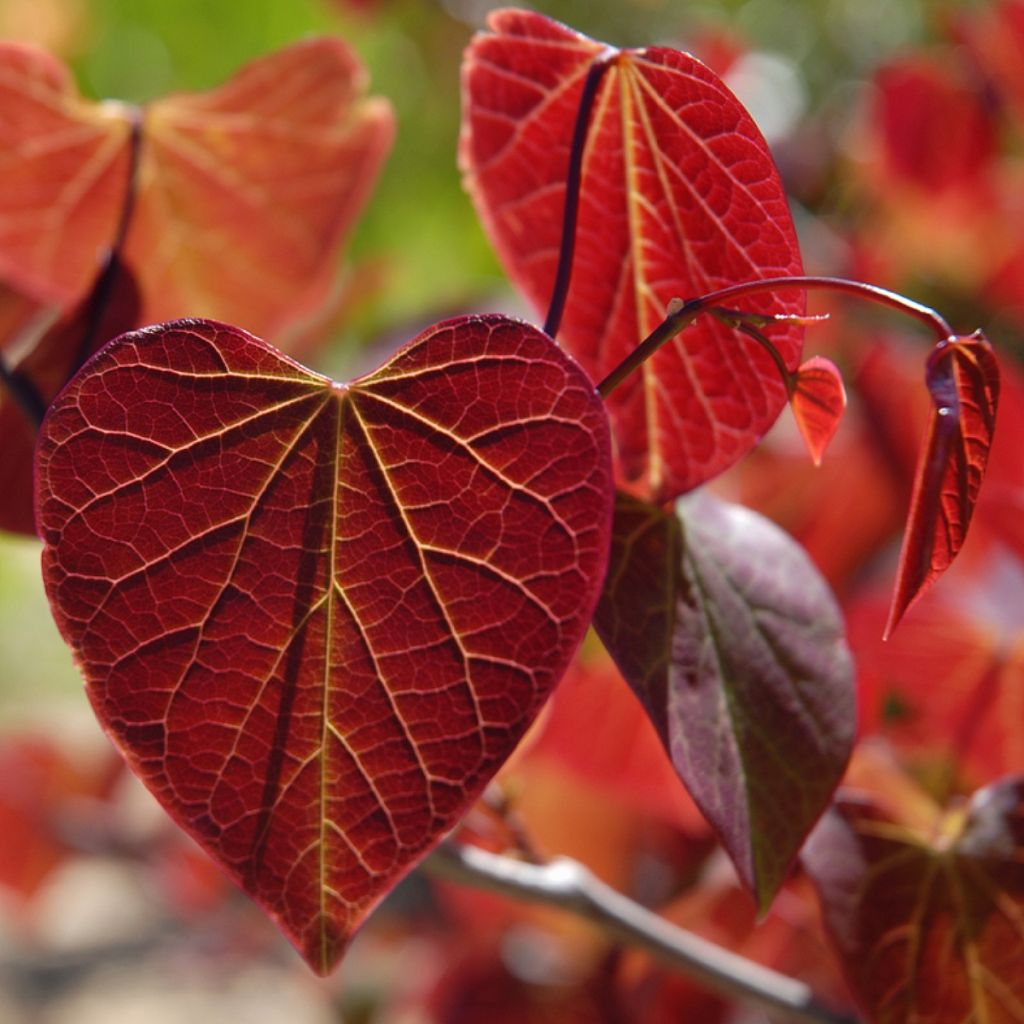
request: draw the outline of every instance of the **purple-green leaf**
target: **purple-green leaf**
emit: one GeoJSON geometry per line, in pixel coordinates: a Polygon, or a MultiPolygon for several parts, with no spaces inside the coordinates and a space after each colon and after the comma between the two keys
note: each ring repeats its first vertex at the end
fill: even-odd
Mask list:
{"type": "Polygon", "coordinates": [[[808,832],[824,809],[843,772],[852,744],[855,720],[851,662],[838,609],[824,581],[797,543],[766,519],[747,509],[697,492],[665,510],[621,494],[617,498],[609,574],[594,622],[599,634],[649,714],[681,778],[716,831],[762,911],[770,904],[808,832]]]}

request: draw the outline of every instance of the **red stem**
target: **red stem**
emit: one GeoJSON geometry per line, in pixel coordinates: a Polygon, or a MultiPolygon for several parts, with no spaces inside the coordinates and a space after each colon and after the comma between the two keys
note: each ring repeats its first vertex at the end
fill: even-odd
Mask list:
{"type": "Polygon", "coordinates": [[[881,287],[840,278],[808,276],[792,276],[761,279],[728,286],[687,301],[674,311],[617,366],[597,386],[598,391],[604,398],[624,379],[647,360],[655,351],[691,324],[702,313],[729,300],[755,294],[786,289],[823,290],[848,293],[898,310],[930,327],[941,342],[955,334],[944,318],[931,308],[881,287]]]}

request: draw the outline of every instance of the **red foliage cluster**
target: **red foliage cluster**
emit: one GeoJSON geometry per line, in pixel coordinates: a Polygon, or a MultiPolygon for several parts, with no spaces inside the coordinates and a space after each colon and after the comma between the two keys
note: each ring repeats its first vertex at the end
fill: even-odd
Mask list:
{"type": "MultiPolygon", "coordinates": [[[[1024,479],[1015,452],[994,442],[1001,373],[982,334],[955,335],[937,314],[876,287],[801,277],[801,259],[780,175],[752,119],[715,73],[688,54],[663,47],[615,50],[535,13],[505,9],[467,47],[460,161],[467,189],[509,275],[546,319],[544,330],[498,315],[461,317],[430,327],[369,375],[341,384],[304,368],[247,330],[286,339],[326,296],[341,247],[390,144],[392,117],[343,43],[316,39],[261,59],[209,94],[170,96],[141,111],[80,100],[65,69],[35,49],[0,45],[0,345],[6,389],[0,401],[0,527],[41,535],[45,588],[103,728],[163,806],[274,919],[316,972],[330,971],[369,912],[456,825],[481,844],[573,852],[633,897],[776,968],[806,973],[834,1000],[849,998],[822,950],[823,919],[854,994],[875,1020],[1004,1018],[1022,995],[1020,781],[1001,777],[1019,766],[1020,624],[993,631],[987,615],[1012,586],[999,567],[1024,559],[1024,479]],[[895,306],[935,328],[939,344],[907,372],[901,348],[884,339],[804,359],[805,289],[826,285],[895,306]],[[853,366],[851,411],[817,479],[779,447],[761,448],[734,473],[734,489],[790,528],[807,551],[758,511],[695,491],[755,449],[788,402],[816,464],[837,431],[847,398],[837,364],[853,366]],[[889,618],[859,577],[893,539],[907,500],[911,507],[889,618]],[[855,739],[854,672],[841,612],[826,577],[844,599],[859,673],[861,735],[896,753],[859,748],[843,795],[812,834],[801,873],[793,864],[845,772],[855,739]],[[929,594],[887,648],[878,642],[960,554],[973,516],[978,540],[953,596],[929,594]],[[568,668],[591,620],[619,670],[591,655],[568,668]],[[505,762],[497,822],[481,794],[505,762]],[[717,839],[739,876],[715,878],[717,839]],[[568,679],[510,762],[567,668],[568,679]],[[37,326],[44,303],[58,309],[53,326],[37,326]],[[921,454],[906,440],[920,412],[921,454]],[[822,920],[807,898],[811,877],[822,901],[822,920]]],[[[999,298],[1024,264],[1011,186],[1022,170],[1002,138],[1024,95],[1024,5],[1008,1],[959,23],[955,62],[917,54],[880,71],[860,184],[870,213],[852,246],[880,274],[957,274],[957,263],[934,242],[936,210],[955,254],[989,231],[987,257],[959,285],[999,298]]],[[[417,993],[444,1021],[481,1020],[480,992],[493,993],[486,1020],[661,1020],[683,1012],[719,1019],[723,1004],[546,916],[439,889],[453,964],[417,993]],[[574,943],[577,965],[509,946],[518,929],[574,943]]],[[[0,794],[0,812],[26,834],[27,863],[0,861],[6,883],[28,895],[64,851],[50,828],[48,779],[63,772],[51,750],[41,761],[38,807],[0,794]]],[[[1011,372],[1005,387],[1016,419],[1022,386],[1011,372]]]]}

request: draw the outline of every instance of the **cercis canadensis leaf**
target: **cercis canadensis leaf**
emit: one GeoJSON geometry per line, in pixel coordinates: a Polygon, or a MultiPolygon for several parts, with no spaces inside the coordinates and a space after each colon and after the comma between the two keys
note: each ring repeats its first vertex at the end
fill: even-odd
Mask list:
{"type": "Polygon", "coordinates": [[[885,632],[888,636],[917,597],[947,569],[962,547],[985,472],[994,432],[999,393],[999,368],[988,340],[979,332],[969,336],[950,338],[935,347],[927,363],[926,381],[934,405],[919,458],[892,603],[885,632]]]}
{"type": "Polygon", "coordinates": [[[965,809],[936,819],[931,835],[895,820],[872,800],[852,793],[827,814],[810,839],[801,859],[818,888],[826,923],[852,988],[876,1024],[900,1024],[909,1020],[945,1024],[973,1021],[1006,1024],[1019,1021],[1024,995],[1024,962],[1021,957],[1021,923],[1024,918],[1024,781],[1015,776],[976,792],[965,809]]]}
{"type": "Polygon", "coordinates": [[[668,511],[620,494],[617,498],[608,577],[594,620],[597,631],[651,718],[682,780],[721,838],[742,880],[764,910],[775,895],[805,836],[824,809],[845,767],[853,741],[854,715],[852,668],[835,599],[800,547],[777,527],[751,510],[698,493],[668,511]]]}
{"type": "MultiPolygon", "coordinates": [[[[595,95],[583,159],[574,270],[558,337],[598,382],[662,322],[673,298],[694,298],[735,282],[801,272],[801,262],[784,190],[764,139],[740,103],[708,68],[686,53],[660,47],[615,51],[537,13],[502,9],[489,17],[490,31],[476,36],[467,50],[463,68],[463,118],[460,159],[468,191],[508,274],[540,311],[552,298],[559,256],[573,128],[587,76],[596,63],[608,64],[595,95]]],[[[772,359],[757,342],[723,324],[703,318],[657,352],[608,396],[621,482],[659,503],[689,490],[734,463],[756,444],[786,405],[786,385],[772,359]]],[[[771,337],[788,371],[796,370],[804,331],[798,322],[780,325],[771,337]]],[[[801,314],[803,296],[792,292],[749,299],[750,312],[801,314]]]]}
{"type": "Polygon", "coordinates": [[[365,97],[366,74],[355,55],[340,39],[322,38],[300,42],[249,64],[223,85],[207,93],[170,95],[137,110],[111,101],[98,104],[80,98],[66,69],[46,54],[19,44],[0,43],[0,240],[0,278],[42,300],[66,306],[86,293],[104,253],[114,244],[123,210],[132,209],[123,255],[136,276],[143,298],[143,320],[150,322],[186,315],[216,316],[261,332],[276,332],[321,304],[335,275],[338,250],[369,192],[394,134],[390,108],[384,100],[365,97]],[[133,200],[130,196],[133,126],[137,126],[139,150],[133,200]]]}
{"type": "Polygon", "coordinates": [[[791,386],[790,405],[799,430],[807,445],[815,465],[820,465],[825,451],[836,432],[846,406],[846,394],[841,375],[833,363],[824,357],[813,356],[801,365],[795,375],[791,386]]]}
{"type": "Polygon", "coordinates": [[[568,664],[588,624],[605,571],[612,504],[609,430],[602,402],[578,366],[537,328],[490,315],[451,320],[424,331],[380,369],[345,386],[319,376],[235,327],[185,320],[123,336],[96,355],[51,406],[41,432],[37,460],[37,506],[46,586],[58,625],[75,653],[96,713],[131,765],[169,811],[271,915],[316,971],[329,971],[369,909],[454,825],[514,747],[568,664]]]}

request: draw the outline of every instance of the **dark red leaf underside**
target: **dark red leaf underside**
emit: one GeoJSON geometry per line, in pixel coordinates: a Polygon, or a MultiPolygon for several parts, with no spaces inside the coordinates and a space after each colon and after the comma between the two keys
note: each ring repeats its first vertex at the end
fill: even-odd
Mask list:
{"type": "Polygon", "coordinates": [[[841,374],[831,361],[821,356],[813,356],[800,366],[796,374],[790,398],[790,404],[798,427],[808,447],[815,465],[820,465],[825,451],[836,432],[846,406],[846,394],[841,374]]]}
{"type": "Polygon", "coordinates": [[[827,815],[808,843],[802,859],[818,888],[826,921],[849,982],[873,1021],[884,1024],[920,1021],[930,1024],[1019,1024],[1024,1012],[1024,785],[1018,776],[975,793],[963,821],[936,822],[936,833],[929,837],[893,820],[869,800],[843,800],[827,815]]]}
{"type": "MultiPolygon", "coordinates": [[[[490,16],[491,32],[478,35],[467,50],[463,71],[463,129],[459,156],[470,195],[507,272],[540,311],[551,298],[559,250],[571,135],[584,79],[596,58],[611,60],[595,99],[584,162],[574,272],[559,337],[597,382],[661,322],[672,299],[698,296],[734,282],[802,272],[798,248],[782,186],[764,140],[742,106],[713,73],[688,54],[664,48],[614,51],[538,14],[506,9],[490,16]]],[[[613,392],[609,400],[621,479],[643,495],[661,501],[690,489],[735,462],[758,441],[785,405],[786,389],[773,362],[756,342],[704,317],[613,392]]],[[[802,326],[790,323],[772,336],[788,369],[796,369],[802,345],[802,326]]],[[[751,298],[748,308],[763,313],[803,313],[802,296],[789,294],[751,298]]]]}
{"type": "Polygon", "coordinates": [[[926,381],[934,404],[919,460],[886,634],[890,634],[915,599],[950,566],[963,544],[985,472],[994,432],[999,391],[999,369],[988,340],[979,332],[971,336],[951,338],[934,349],[927,366],[926,381]]]}
{"type": "Polygon", "coordinates": [[[421,334],[378,371],[345,387],[313,373],[236,328],[189,320],[124,336],[98,354],[53,404],[43,427],[37,457],[38,524],[44,541],[44,577],[58,623],[75,652],[96,712],[133,767],[166,807],[270,913],[316,971],[328,971],[369,909],[452,827],[512,749],[561,675],[587,626],[605,568],[611,505],[608,426],[601,402],[579,368],[537,329],[502,317],[451,320],[421,334]]]}
{"type": "Polygon", "coordinates": [[[755,512],[700,494],[667,511],[621,495],[617,500],[608,578],[595,617],[596,629],[649,714],[681,778],[722,839],[742,879],[764,910],[779,888],[799,846],[829,800],[848,759],[854,732],[852,669],[839,612],[827,587],[796,542],[755,512]]]}
{"type": "MultiPolygon", "coordinates": [[[[66,317],[46,331],[15,368],[17,373],[27,380],[44,404],[48,404],[66,383],[78,364],[112,338],[137,326],[139,313],[139,297],[132,276],[122,267],[113,279],[102,317],[94,329],[91,323],[95,296],[90,295],[66,317]]],[[[36,426],[12,397],[0,387],[0,518],[0,529],[35,536],[35,523],[33,505],[33,457],[36,440],[36,426]]]]}

